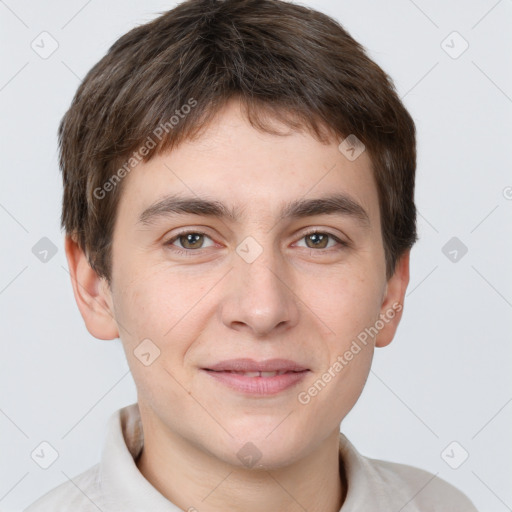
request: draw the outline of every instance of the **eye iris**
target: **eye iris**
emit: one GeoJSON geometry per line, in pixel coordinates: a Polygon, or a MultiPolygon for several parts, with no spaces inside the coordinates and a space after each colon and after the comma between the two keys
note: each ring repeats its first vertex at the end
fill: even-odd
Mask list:
{"type": "Polygon", "coordinates": [[[323,234],[319,233],[312,233],[314,234],[307,235],[306,238],[306,243],[308,247],[325,248],[327,244],[328,240],[328,235],[323,234]],[[313,242],[313,246],[309,246],[309,242],[313,242]]]}
{"type": "MultiPolygon", "coordinates": [[[[184,248],[191,249],[200,248],[203,242],[204,235],[197,233],[187,233],[189,234],[180,235],[179,240],[181,244],[184,248]]],[[[324,234],[320,233],[313,233],[306,236],[306,245],[311,248],[324,248],[327,246],[329,235],[324,234]]]]}
{"type": "Polygon", "coordinates": [[[199,248],[202,244],[202,239],[203,235],[196,233],[190,233],[185,235],[181,235],[179,238],[180,242],[184,248],[194,249],[195,248],[199,248]]]}

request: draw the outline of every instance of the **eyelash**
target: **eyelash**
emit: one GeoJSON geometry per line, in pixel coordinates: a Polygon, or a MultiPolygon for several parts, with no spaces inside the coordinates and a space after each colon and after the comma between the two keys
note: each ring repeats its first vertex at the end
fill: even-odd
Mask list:
{"type": "MultiPolygon", "coordinates": [[[[172,251],[178,255],[191,256],[199,255],[202,248],[196,249],[184,249],[174,246],[173,243],[181,237],[190,234],[196,234],[205,236],[211,239],[206,233],[198,230],[187,230],[179,233],[175,235],[164,244],[165,245],[171,248],[172,251]]],[[[310,235],[317,234],[327,235],[339,244],[339,249],[341,249],[349,247],[349,243],[342,240],[328,231],[323,231],[316,229],[312,229],[301,236],[299,240],[303,239],[310,235]]],[[[307,248],[316,252],[329,252],[336,248],[323,249],[307,248]]]]}

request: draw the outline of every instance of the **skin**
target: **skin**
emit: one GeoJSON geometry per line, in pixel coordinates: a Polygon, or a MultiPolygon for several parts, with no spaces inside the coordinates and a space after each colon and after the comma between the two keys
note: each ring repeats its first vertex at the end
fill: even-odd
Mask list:
{"type": "Polygon", "coordinates": [[[300,510],[336,512],[340,510],[346,490],[338,459],[338,437],[341,422],[360,396],[370,369],[374,349],[391,343],[403,312],[398,310],[373,339],[306,405],[299,403],[298,393],[307,389],[349,348],[355,338],[396,304],[402,304],[409,279],[409,251],[402,256],[391,279],[386,280],[377,190],[366,151],[351,163],[338,149],[339,139],[323,145],[308,133],[298,133],[274,122],[283,135],[263,133],[250,126],[235,101],[229,103],[200,137],[140,165],[125,178],[114,231],[112,286],[98,277],[70,236],[66,239],[66,250],[76,300],[89,332],[98,339],[121,338],[136,385],[146,444],[137,464],[142,474],[158,491],[184,510],[213,511],[300,510]],[[310,368],[303,382],[272,397],[248,397],[213,380],[202,368],[222,360],[242,357],[258,360],[286,357],[310,368]],[[169,193],[219,200],[227,206],[245,208],[237,221],[190,214],[161,217],[149,225],[139,223],[139,215],[149,206],[169,193]],[[335,191],[348,194],[366,210],[370,223],[365,227],[350,215],[328,214],[280,221],[278,215],[284,203],[303,198],[321,198],[335,191]],[[134,349],[147,337],[160,349],[160,356],[147,367],[134,354],[134,349]],[[254,237],[263,252],[249,264],[235,250],[246,237],[254,237]],[[252,442],[263,456],[253,468],[245,467],[236,454],[246,442],[252,442]],[[333,235],[350,244],[344,247],[330,237],[328,247],[312,246],[307,228],[333,235]],[[207,233],[192,249],[183,238],[172,240],[182,228],[207,233]],[[193,253],[188,256],[175,253],[172,248],[193,253]]]}

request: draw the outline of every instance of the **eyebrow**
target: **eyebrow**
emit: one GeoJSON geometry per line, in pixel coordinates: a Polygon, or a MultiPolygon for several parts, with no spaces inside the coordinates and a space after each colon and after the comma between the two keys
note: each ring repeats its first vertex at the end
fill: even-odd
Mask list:
{"type": "MultiPolygon", "coordinates": [[[[158,201],[147,208],[140,214],[138,222],[145,225],[150,225],[159,218],[175,215],[185,215],[190,214],[225,219],[235,223],[242,217],[244,208],[227,206],[221,202],[197,197],[177,195],[169,195],[158,201]]],[[[364,227],[370,227],[370,219],[365,209],[356,201],[348,195],[338,193],[319,198],[294,200],[285,204],[279,215],[279,220],[302,218],[318,215],[333,214],[343,215],[356,220],[364,227]]]]}

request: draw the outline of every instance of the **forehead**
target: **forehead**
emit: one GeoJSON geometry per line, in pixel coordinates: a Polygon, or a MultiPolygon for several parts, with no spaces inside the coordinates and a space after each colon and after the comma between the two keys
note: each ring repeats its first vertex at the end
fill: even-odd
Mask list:
{"type": "Polygon", "coordinates": [[[369,156],[365,151],[356,160],[350,161],[338,147],[342,139],[332,141],[328,144],[321,143],[306,131],[298,132],[276,121],[269,120],[272,128],[278,131],[279,135],[261,131],[253,127],[241,110],[239,103],[233,101],[228,103],[202,131],[196,139],[184,141],[172,151],[155,156],[149,162],[137,164],[125,179],[118,215],[129,215],[134,223],[149,207],[170,194],[207,198],[221,203],[231,211],[239,213],[240,220],[249,219],[251,215],[262,217],[281,215],[285,206],[298,199],[316,198],[334,194],[345,194],[363,207],[372,223],[379,223],[378,197],[369,156]]]}

